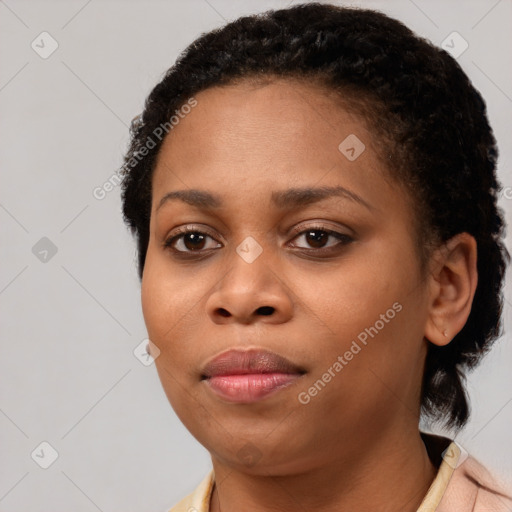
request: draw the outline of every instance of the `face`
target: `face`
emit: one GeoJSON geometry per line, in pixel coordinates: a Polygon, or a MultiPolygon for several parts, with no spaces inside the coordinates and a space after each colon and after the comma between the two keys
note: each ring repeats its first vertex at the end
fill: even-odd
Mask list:
{"type": "Polygon", "coordinates": [[[287,80],[276,80],[266,85],[242,84],[211,88],[196,95],[197,104],[171,131],[162,145],[153,177],[150,237],[142,282],[142,306],[149,337],[161,352],[154,362],[169,401],[184,425],[210,452],[214,461],[258,474],[282,474],[303,471],[333,460],[356,460],[358,451],[386,432],[417,429],[421,379],[425,357],[426,287],[421,276],[410,204],[404,190],[387,176],[375,150],[375,140],[362,119],[344,109],[339,98],[314,86],[287,80]]]}

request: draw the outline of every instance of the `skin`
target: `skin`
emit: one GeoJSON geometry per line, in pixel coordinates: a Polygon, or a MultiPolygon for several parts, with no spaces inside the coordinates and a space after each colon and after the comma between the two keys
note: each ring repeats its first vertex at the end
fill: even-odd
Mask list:
{"type": "Polygon", "coordinates": [[[346,111],[337,97],[310,84],[277,78],[264,86],[247,83],[206,89],[195,96],[198,104],[166,137],[154,169],[150,237],[142,282],[142,306],[149,337],[161,352],[155,363],[169,402],[185,426],[211,454],[216,483],[211,502],[211,511],[305,510],[416,511],[436,473],[418,431],[421,377],[428,343],[447,344],[467,321],[476,286],[476,243],[468,234],[460,234],[433,254],[427,275],[421,275],[410,198],[399,184],[388,178],[377,155],[373,135],[361,118],[346,111]],[[228,348],[259,348],[274,351],[306,369],[306,374],[284,389],[254,404],[230,404],[212,393],[200,376],[205,363],[228,348]],[[308,404],[299,403],[299,393],[306,392],[348,349],[359,334],[377,322],[397,302],[403,307],[308,404]],[[271,202],[271,193],[295,187],[346,187],[371,206],[339,196],[295,208],[279,208],[271,202]],[[223,205],[208,210],[176,199],[159,203],[168,192],[199,188],[220,196],[223,205]],[[193,254],[191,259],[180,258],[164,243],[186,224],[208,235],[199,250],[185,235],[173,247],[193,254]],[[338,149],[339,143],[353,133],[367,146],[355,161],[349,161],[338,149]],[[346,244],[331,235],[319,244],[299,232],[319,225],[352,238],[346,244]],[[250,235],[262,247],[262,253],[249,264],[235,250],[250,235]],[[272,308],[263,315],[261,306],[272,308]]]}

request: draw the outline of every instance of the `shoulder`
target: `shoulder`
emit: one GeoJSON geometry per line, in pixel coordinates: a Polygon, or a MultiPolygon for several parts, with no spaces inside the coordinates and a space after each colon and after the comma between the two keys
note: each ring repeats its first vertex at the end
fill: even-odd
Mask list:
{"type": "Polygon", "coordinates": [[[512,512],[512,493],[510,489],[506,489],[481,463],[471,456],[464,454],[457,463],[438,508],[438,512],[468,511],[475,512],[512,512]]]}
{"type": "Polygon", "coordinates": [[[502,483],[482,464],[466,452],[462,446],[448,438],[421,431],[421,435],[432,463],[438,468],[438,473],[418,511],[429,512],[512,512],[512,489],[502,483]]]}
{"type": "Polygon", "coordinates": [[[214,474],[212,469],[204,478],[193,492],[186,496],[170,509],[167,512],[208,512],[210,499],[213,488],[214,480],[214,474]]]}

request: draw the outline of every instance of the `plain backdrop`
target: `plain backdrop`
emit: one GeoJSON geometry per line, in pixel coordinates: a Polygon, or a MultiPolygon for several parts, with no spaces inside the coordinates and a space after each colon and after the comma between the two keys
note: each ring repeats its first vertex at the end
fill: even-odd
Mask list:
{"type": "MultiPolygon", "coordinates": [[[[0,205],[1,237],[0,298],[1,317],[0,400],[0,511],[19,512],[165,511],[193,489],[210,469],[209,453],[184,429],[165,398],[154,365],[144,366],[133,352],[146,336],[140,305],[140,286],[136,271],[135,245],[121,219],[119,186],[97,199],[92,192],[109,180],[119,167],[128,141],[128,124],[141,111],[145,97],[182,50],[199,35],[241,15],[291,5],[292,1],[234,1],[220,0],[152,1],[113,1],[104,0],[44,1],[0,0],[0,146],[1,168],[0,205]]],[[[512,207],[511,145],[512,83],[512,1],[467,1],[387,0],[339,4],[373,7],[403,21],[413,30],[439,46],[455,30],[469,46],[457,59],[487,102],[489,118],[500,147],[499,176],[505,188],[500,201],[510,223],[512,207]]],[[[506,333],[483,363],[467,380],[473,409],[470,423],[456,440],[491,469],[512,482],[512,304],[509,271],[504,316],[506,333]]],[[[510,235],[506,244],[512,250],[510,235]]]]}

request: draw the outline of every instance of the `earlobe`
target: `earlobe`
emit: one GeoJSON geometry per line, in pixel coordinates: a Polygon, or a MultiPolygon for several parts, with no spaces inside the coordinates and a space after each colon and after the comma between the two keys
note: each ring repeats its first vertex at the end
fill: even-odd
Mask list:
{"type": "Polygon", "coordinates": [[[425,327],[425,338],[435,345],[442,346],[447,345],[462,329],[466,323],[469,316],[478,281],[477,264],[477,243],[473,236],[467,233],[459,233],[437,249],[433,257],[433,268],[429,277],[430,285],[430,294],[428,300],[428,315],[425,327]]]}

